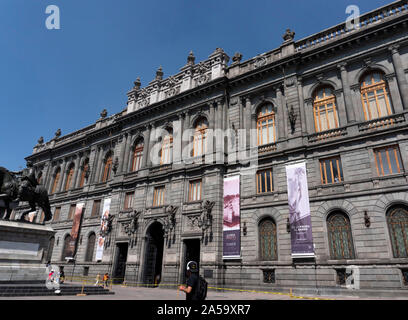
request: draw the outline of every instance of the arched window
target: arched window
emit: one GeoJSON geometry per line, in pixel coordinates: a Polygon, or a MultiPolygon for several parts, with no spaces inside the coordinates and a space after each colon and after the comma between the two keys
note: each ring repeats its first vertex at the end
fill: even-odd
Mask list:
{"type": "Polygon", "coordinates": [[[144,141],[143,139],[139,139],[136,143],[133,154],[132,167],[132,171],[137,171],[141,168],[143,153],[144,145],[144,141]]]}
{"type": "Polygon", "coordinates": [[[58,168],[55,173],[54,178],[53,184],[52,188],[51,193],[55,193],[57,190],[58,184],[59,182],[61,169],[59,168],[58,168]]]}
{"type": "Polygon", "coordinates": [[[96,237],[95,233],[91,233],[88,238],[87,248],[86,252],[85,261],[92,261],[93,257],[95,244],[96,238],[96,237]]]}
{"type": "Polygon", "coordinates": [[[344,213],[340,212],[335,212],[328,217],[327,220],[328,237],[330,250],[330,255],[332,259],[340,260],[341,259],[354,259],[354,253],[352,235],[351,230],[351,226],[348,217],[344,213]]]}
{"type": "Polygon", "coordinates": [[[161,164],[167,164],[171,163],[172,159],[173,141],[173,133],[172,129],[167,129],[168,132],[166,134],[163,138],[162,142],[161,157],[161,164]]]}
{"type": "Polygon", "coordinates": [[[276,225],[272,219],[267,218],[261,221],[259,225],[259,236],[260,256],[260,260],[277,260],[277,234],[276,225]]]}
{"type": "Polygon", "coordinates": [[[89,169],[89,158],[85,159],[85,160],[81,169],[82,169],[81,173],[80,182],[79,186],[80,188],[84,186],[85,182],[85,180],[87,173],[89,169]]]}
{"type": "Polygon", "coordinates": [[[194,140],[193,149],[193,157],[201,156],[205,154],[206,152],[208,121],[204,118],[200,118],[196,123],[195,128],[194,140]]]}
{"type": "Polygon", "coordinates": [[[370,120],[388,116],[392,114],[392,106],[390,98],[387,84],[383,74],[377,71],[376,71],[365,74],[362,78],[360,85],[361,98],[364,112],[365,120],[370,120]]]}
{"type": "Polygon", "coordinates": [[[65,185],[65,189],[63,190],[67,191],[69,190],[71,186],[72,180],[74,173],[74,164],[71,164],[67,172],[67,176],[65,185]]]}
{"type": "Polygon", "coordinates": [[[64,239],[64,245],[63,247],[61,260],[65,260],[66,257],[68,257],[69,245],[70,239],[71,241],[71,236],[68,234],[67,234],[64,239]]]}
{"type": "Polygon", "coordinates": [[[390,209],[387,214],[387,219],[390,236],[393,250],[393,254],[395,258],[408,258],[408,212],[407,208],[402,206],[398,206],[390,209]]]}
{"type": "Polygon", "coordinates": [[[111,152],[107,157],[105,161],[104,171],[103,174],[102,182],[105,182],[109,180],[111,176],[112,164],[113,160],[111,159],[113,158],[111,152]]]}
{"type": "Polygon", "coordinates": [[[326,86],[321,88],[317,89],[314,95],[314,101],[313,106],[315,126],[316,132],[320,132],[336,128],[339,126],[338,117],[336,107],[336,101],[335,97],[331,88],[326,86]]]}
{"type": "Polygon", "coordinates": [[[272,104],[267,104],[262,106],[259,111],[257,115],[257,133],[258,145],[263,145],[276,142],[276,130],[275,115],[272,104]]]}

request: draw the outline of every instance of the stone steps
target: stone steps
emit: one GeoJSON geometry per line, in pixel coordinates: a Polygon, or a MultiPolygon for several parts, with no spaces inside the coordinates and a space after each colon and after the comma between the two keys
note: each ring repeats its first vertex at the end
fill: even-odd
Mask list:
{"type": "MultiPolygon", "coordinates": [[[[35,285],[19,284],[11,285],[13,284],[4,284],[0,285],[0,297],[32,296],[51,296],[56,295],[54,290],[47,289],[44,283],[35,285]]],[[[82,293],[89,295],[98,295],[115,294],[108,289],[104,289],[103,287],[85,286],[82,293]]],[[[78,294],[82,292],[82,286],[76,285],[61,285],[59,295],[74,295],[78,294]]]]}

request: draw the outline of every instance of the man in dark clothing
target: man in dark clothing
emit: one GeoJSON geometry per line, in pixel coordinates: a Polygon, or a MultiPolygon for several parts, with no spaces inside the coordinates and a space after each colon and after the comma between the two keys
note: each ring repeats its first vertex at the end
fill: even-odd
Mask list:
{"type": "Polygon", "coordinates": [[[184,291],[186,294],[186,300],[194,301],[198,301],[197,295],[198,287],[199,283],[198,268],[197,262],[191,261],[187,263],[187,272],[188,280],[187,278],[186,288],[185,286],[181,286],[180,285],[179,290],[184,291]]]}

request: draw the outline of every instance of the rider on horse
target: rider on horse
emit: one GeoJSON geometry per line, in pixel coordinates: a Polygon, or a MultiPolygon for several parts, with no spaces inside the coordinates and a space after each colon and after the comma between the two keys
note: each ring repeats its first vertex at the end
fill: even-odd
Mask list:
{"type": "Polygon", "coordinates": [[[19,186],[18,192],[18,196],[16,200],[17,201],[22,201],[23,197],[23,195],[28,193],[29,192],[35,193],[36,188],[39,184],[36,177],[36,171],[31,161],[27,161],[27,169],[17,172],[10,172],[17,175],[22,175],[21,182],[19,186]]]}

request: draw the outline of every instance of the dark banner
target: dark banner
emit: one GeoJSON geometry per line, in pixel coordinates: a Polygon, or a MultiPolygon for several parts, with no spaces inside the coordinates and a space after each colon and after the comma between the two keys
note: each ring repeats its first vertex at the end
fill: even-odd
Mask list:
{"type": "Polygon", "coordinates": [[[286,166],[289,211],[289,215],[291,230],[291,243],[292,257],[314,257],[314,252],[312,231],[310,209],[306,169],[305,163],[298,163],[298,164],[286,166]]]}
{"type": "Polygon", "coordinates": [[[240,176],[238,175],[232,177],[224,178],[224,199],[223,222],[223,259],[229,259],[240,258],[240,186],[240,176]]]}
{"type": "Polygon", "coordinates": [[[71,231],[69,244],[68,242],[67,254],[66,257],[69,258],[73,258],[75,254],[78,238],[79,229],[80,227],[84,203],[78,203],[76,206],[75,213],[73,219],[73,225],[71,231]]]}

